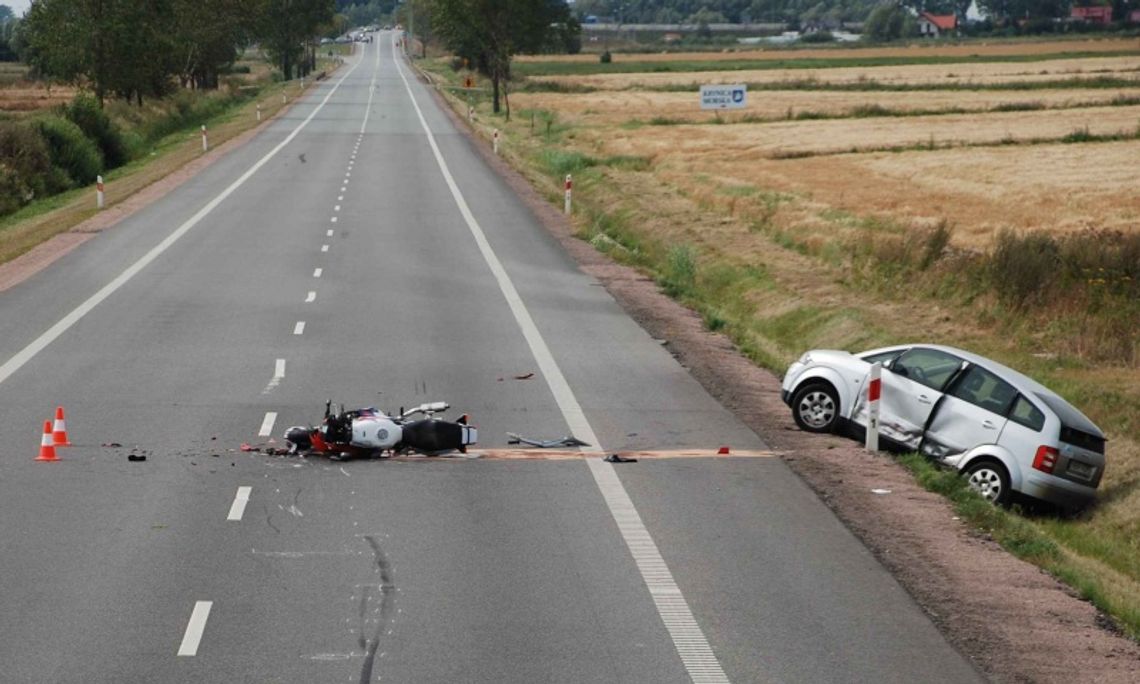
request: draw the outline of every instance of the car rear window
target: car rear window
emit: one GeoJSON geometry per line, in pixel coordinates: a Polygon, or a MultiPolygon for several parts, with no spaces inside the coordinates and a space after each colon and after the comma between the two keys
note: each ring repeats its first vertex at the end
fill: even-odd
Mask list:
{"type": "Polygon", "coordinates": [[[1009,415],[1009,419],[1024,426],[1039,432],[1044,428],[1045,415],[1034,405],[1024,397],[1019,395],[1014,403],[1011,411],[1009,415]]]}
{"type": "Polygon", "coordinates": [[[1095,436],[1067,426],[1062,425],[1060,436],[1060,441],[1089,451],[1103,455],[1105,452],[1105,439],[1101,437],[1095,436]]]}

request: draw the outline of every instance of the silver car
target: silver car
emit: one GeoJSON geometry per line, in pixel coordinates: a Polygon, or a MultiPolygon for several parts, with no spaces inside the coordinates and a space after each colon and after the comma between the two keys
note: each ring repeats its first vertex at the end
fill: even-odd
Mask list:
{"type": "Polygon", "coordinates": [[[887,446],[918,452],[965,473],[971,486],[992,502],[1005,505],[1017,494],[1071,509],[1085,507],[1094,497],[1105,467],[1105,434],[1084,414],[1041,384],[1001,364],[963,350],[939,345],[901,345],[854,354],[832,350],[809,350],[787,370],[781,392],[800,428],[812,432],[845,432],[861,438],[867,427],[867,387],[871,364],[881,361],[880,437],[887,446]]]}

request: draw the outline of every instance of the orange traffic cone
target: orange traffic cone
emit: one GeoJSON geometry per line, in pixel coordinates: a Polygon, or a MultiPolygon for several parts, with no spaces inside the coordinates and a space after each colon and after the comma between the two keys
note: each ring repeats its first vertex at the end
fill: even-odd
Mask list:
{"type": "Polygon", "coordinates": [[[52,441],[55,446],[71,446],[66,429],[64,415],[64,408],[61,406],[56,409],[54,425],[52,435],[52,441]]]}
{"type": "Polygon", "coordinates": [[[45,421],[39,456],[34,460],[41,461],[56,461],[58,460],[53,442],[52,431],[52,425],[51,421],[45,421]]]}

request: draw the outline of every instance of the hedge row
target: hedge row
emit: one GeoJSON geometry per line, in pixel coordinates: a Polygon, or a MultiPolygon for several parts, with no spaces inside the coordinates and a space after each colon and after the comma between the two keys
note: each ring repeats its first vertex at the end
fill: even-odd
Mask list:
{"type": "Polygon", "coordinates": [[[125,164],[129,159],[121,132],[100,108],[94,98],[80,94],[75,100],[53,112],[28,121],[0,121],[0,216],[12,213],[36,199],[93,183],[103,171],[125,164]]]}

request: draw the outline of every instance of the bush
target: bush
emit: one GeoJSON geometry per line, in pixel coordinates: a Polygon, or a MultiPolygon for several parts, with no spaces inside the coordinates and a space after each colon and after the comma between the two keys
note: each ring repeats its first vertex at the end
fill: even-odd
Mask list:
{"type": "Polygon", "coordinates": [[[1058,244],[1052,236],[1041,232],[1030,232],[1022,236],[1006,228],[998,234],[990,261],[990,276],[992,285],[999,299],[1016,308],[1023,309],[1048,301],[1060,270],[1061,261],[1058,244]]]}
{"type": "Polygon", "coordinates": [[[604,64],[608,64],[612,62],[612,57],[611,53],[606,49],[600,56],[600,63],[604,64]]]}
{"type": "Polygon", "coordinates": [[[21,122],[0,122],[0,205],[7,214],[40,197],[45,196],[52,168],[47,144],[32,125],[21,122]]]}
{"type": "Polygon", "coordinates": [[[67,182],[64,187],[82,186],[94,182],[103,169],[102,155],[94,142],[85,136],[80,127],[68,120],[57,116],[48,116],[37,121],[39,132],[47,144],[52,165],[63,171],[67,182]]]}
{"type": "Polygon", "coordinates": [[[829,31],[825,30],[822,30],[802,35],[799,39],[799,42],[804,43],[826,43],[833,42],[836,40],[834,35],[829,31]]]}
{"type": "Polygon", "coordinates": [[[64,116],[79,127],[87,137],[95,142],[102,154],[105,169],[117,168],[130,160],[125,142],[119,129],[99,106],[97,100],[91,95],[79,94],[71,103],[63,108],[64,116]]]}

